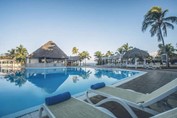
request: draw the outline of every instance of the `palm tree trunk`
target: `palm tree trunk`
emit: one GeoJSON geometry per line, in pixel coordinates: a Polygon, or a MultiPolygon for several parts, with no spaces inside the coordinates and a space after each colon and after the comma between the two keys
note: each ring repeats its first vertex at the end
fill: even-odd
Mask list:
{"type": "Polygon", "coordinates": [[[166,54],[166,67],[170,67],[169,62],[168,55],[166,51],[165,43],[162,35],[161,29],[160,28],[160,33],[163,46],[163,53],[166,54]]]}
{"type": "Polygon", "coordinates": [[[86,57],[85,59],[85,67],[86,65],[86,57]]]}
{"type": "Polygon", "coordinates": [[[80,67],[81,65],[81,59],[80,61],[80,67]]]}

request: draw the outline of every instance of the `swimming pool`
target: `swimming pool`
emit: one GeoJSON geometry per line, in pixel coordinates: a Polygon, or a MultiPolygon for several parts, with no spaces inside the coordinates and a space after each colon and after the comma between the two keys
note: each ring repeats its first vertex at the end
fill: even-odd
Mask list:
{"type": "Polygon", "coordinates": [[[134,76],[140,74],[140,72],[115,69],[111,69],[89,68],[52,68],[50,69],[27,69],[21,72],[17,72],[14,74],[3,76],[0,77],[0,106],[1,104],[0,111],[0,117],[28,108],[44,103],[44,98],[48,96],[55,95],[64,92],[68,91],[73,95],[86,91],[86,90],[91,87],[89,86],[98,82],[105,82],[107,86],[117,82],[134,76]]]}

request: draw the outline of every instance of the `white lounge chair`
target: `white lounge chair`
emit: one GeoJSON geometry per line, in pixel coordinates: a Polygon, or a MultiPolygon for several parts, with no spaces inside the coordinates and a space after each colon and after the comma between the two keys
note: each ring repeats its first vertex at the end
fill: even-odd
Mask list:
{"type": "Polygon", "coordinates": [[[152,63],[144,65],[144,68],[149,69],[161,69],[161,67],[160,63],[157,63],[153,64],[155,63],[152,63]]]}
{"type": "Polygon", "coordinates": [[[58,97],[58,98],[54,96],[55,98],[50,99],[50,103],[51,102],[53,103],[49,105],[43,104],[41,108],[40,107],[39,118],[42,118],[42,113],[44,109],[49,117],[50,118],[115,118],[115,117],[112,113],[107,110],[100,107],[96,107],[80,100],[72,97],[71,98],[69,93],[69,97],[63,98],[65,99],[61,98],[63,100],[57,100],[60,99],[59,97],[63,97],[64,96],[60,96],[58,97]],[[58,104],[57,101],[60,102],[58,104]]]}
{"type": "MultiPolygon", "coordinates": [[[[130,106],[138,109],[141,110],[145,111],[153,115],[155,115],[159,113],[159,112],[148,107],[151,105],[158,102],[158,101],[162,100],[173,93],[177,91],[177,78],[175,79],[163,86],[149,94],[145,94],[133,91],[134,90],[130,90],[117,87],[116,88],[107,86],[101,86],[100,88],[98,87],[95,88],[87,91],[86,94],[87,100],[88,102],[93,104],[90,99],[88,95],[90,93],[94,93],[98,95],[101,95],[107,97],[107,98],[101,101],[94,105],[100,105],[106,102],[111,101],[116,101],[120,103],[123,102],[127,103],[130,106]]],[[[102,83],[98,83],[97,85],[99,86],[99,84],[101,85],[102,83]]]]}

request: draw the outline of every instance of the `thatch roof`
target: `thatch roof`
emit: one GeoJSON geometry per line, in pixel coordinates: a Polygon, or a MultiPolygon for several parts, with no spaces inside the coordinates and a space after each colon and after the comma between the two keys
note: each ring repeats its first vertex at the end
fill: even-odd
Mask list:
{"type": "Polygon", "coordinates": [[[145,51],[141,50],[137,48],[133,48],[135,49],[130,50],[123,55],[123,58],[136,58],[134,57],[139,58],[145,58],[149,56],[149,53],[145,51]]]}
{"type": "Polygon", "coordinates": [[[32,58],[44,58],[59,59],[64,59],[68,58],[66,54],[54,43],[54,42],[50,41],[48,42],[35,51],[31,54],[30,55],[29,57],[32,58]]]}
{"type": "Polygon", "coordinates": [[[115,60],[120,59],[121,55],[117,54],[117,55],[110,56],[110,59],[115,60]]]}

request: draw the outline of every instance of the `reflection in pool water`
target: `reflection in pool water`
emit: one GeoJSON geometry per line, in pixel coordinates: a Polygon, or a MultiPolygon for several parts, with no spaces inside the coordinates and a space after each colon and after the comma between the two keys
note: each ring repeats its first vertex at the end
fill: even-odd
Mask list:
{"type": "Polygon", "coordinates": [[[1,106],[0,109],[0,117],[6,115],[34,106],[38,105],[43,103],[45,97],[57,94],[68,91],[73,95],[82,92],[86,91],[90,86],[90,85],[94,84],[98,82],[104,82],[108,85],[114,83],[118,80],[137,74],[139,72],[122,71],[118,70],[104,69],[79,68],[78,68],[58,68],[54,69],[28,69],[7,75],[1,79],[0,80],[0,94],[2,95],[0,98],[0,102],[1,106]]]}

